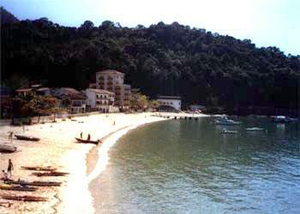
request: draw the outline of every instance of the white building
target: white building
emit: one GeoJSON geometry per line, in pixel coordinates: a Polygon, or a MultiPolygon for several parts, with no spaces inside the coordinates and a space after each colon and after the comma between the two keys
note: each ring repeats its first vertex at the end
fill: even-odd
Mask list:
{"type": "Polygon", "coordinates": [[[157,100],[160,104],[160,109],[163,110],[171,111],[174,110],[180,111],[181,109],[181,98],[177,96],[159,96],[157,99],[157,100]]]}
{"type": "Polygon", "coordinates": [[[87,97],[87,105],[93,110],[95,110],[106,113],[111,112],[115,112],[115,108],[113,107],[115,100],[115,94],[112,92],[105,90],[89,88],[85,90],[85,93],[87,97]]]}
{"type": "Polygon", "coordinates": [[[129,104],[130,104],[131,92],[131,86],[127,84],[124,84],[124,80],[125,74],[121,72],[114,70],[106,70],[102,71],[96,72],[96,84],[91,84],[89,85],[94,87],[94,86],[98,89],[109,90],[107,91],[114,92],[115,96],[115,105],[120,107],[123,108],[128,108],[129,104]]]}

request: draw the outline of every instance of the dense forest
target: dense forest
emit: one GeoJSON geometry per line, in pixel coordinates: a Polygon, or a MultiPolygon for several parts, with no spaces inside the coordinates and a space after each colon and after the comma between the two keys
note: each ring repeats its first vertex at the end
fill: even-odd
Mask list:
{"type": "Polygon", "coordinates": [[[19,20],[3,8],[1,8],[1,67],[2,83],[14,88],[26,85],[30,82],[38,80],[51,87],[67,86],[82,89],[86,88],[91,81],[95,81],[95,72],[106,69],[115,69],[126,73],[125,81],[151,98],[155,98],[158,94],[182,96],[184,104],[202,104],[210,106],[221,106],[227,109],[232,109],[236,107],[256,106],[298,109],[298,89],[300,81],[300,56],[285,55],[278,47],[266,47],[258,48],[249,40],[240,40],[227,35],[221,35],[201,29],[181,25],[176,22],[169,25],[160,22],[147,27],[139,25],[134,28],[123,27],[110,21],[104,21],[100,26],[96,26],[90,21],[85,21],[79,28],[62,26],[52,22],[46,18],[41,18],[37,20],[19,20]]]}

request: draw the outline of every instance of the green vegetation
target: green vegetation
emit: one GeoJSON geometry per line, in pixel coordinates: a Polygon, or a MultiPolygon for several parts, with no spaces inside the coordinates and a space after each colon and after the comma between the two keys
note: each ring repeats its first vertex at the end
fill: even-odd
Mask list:
{"type": "Polygon", "coordinates": [[[86,21],[78,28],[61,26],[50,21],[46,18],[31,21],[27,20],[20,21],[10,18],[14,21],[3,23],[1,41],[2,47],[2,80],[12,84],[17,76],[22,76],[24,80],[48,80],[47,84],[52,87],[74,87],[80,89],[87,88],[90,81],[95,81],[95,72],[104,69],[116,69],[122,71],[126,74],[126,82],[131,84],[133,88],[140,88],[141,93],[153,98],[159,94],[164,95],[175,95],[183,97],[185,104],[199,103],[210,106],[223,108],[229,110],[236,107],[253,106],[276,107],[298,109],[298,89],[300,77],[300,56],[287,56],[276,47],[258,48],[249,40],[240,40],[235,38],[181,25],[175,22],[168,26],[161,22],[147,28],[140,25],[134,28],[123,27],[110,21],[104,21],[98,28],[90,21],[86,21]]]}

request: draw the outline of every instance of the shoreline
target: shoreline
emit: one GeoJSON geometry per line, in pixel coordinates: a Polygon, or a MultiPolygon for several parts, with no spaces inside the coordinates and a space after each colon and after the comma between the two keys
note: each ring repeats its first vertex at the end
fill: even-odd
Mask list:
{"type": "MultiPolygon", "coordinates": [[[[40,142],[34,143],[27,141],[20,141],[14,140],[14,144],[22,151],[6,155],[1,154],[0,159],[1,160],[0,169],[6,169],[6,165],[7,159],[11,158],[15,165],[15,170],[12,178],[31,181],[36,180],[59,181],[64,183],[60,188],[44,188],[31,195],[44,196],[50,199],[46,202],[38,203],[14,202],[11,208],[4,208],[0,206],[0,213],[94,213],[93,203],[93,199],[89,190],[89,184],[91,180],[99,175],[95,170],[99,162],[103,161],[103,156],[95,156],[99,151],[103,147],[109,143],[111,137],[121,133],[120,137],[125,134],[130,130],[142,125],[158,121],[166,120],[166,117],[158,116],[157,113],[149,113],[127,114],[120,113],[116,114],[98,114],[78,116],[73,117],[72,120],[66,119],[57,119],[59,122],[32,125],[25,128],[25,134],[36,136],[41,138],[40,142]],[[59,171],[65,171],[71,173],[66,177],[43,178],[39,178],[29,175],[30,171],[20,170],[20,165],[35,166],[52,166],[58,168],[59,171]],[[84,132],[84,138],[87,133],[91,133],[92,139],[102,139],[103,143],[97,146],[75,143],[74,134],[78,136],[80,132],[84,132]]],[[[12,131],[16,133],[23,133],[23,128],[8,125],[4,125],[0,132],[0,141],[7,141],[7,132],[12,131]]],[[[14,192],[0,191],[2,193],[14,194],[14,192]]],[[[164,112],[159,115],[167,115],[164,112]]],[[[116,143],[118,137],[112,145],[116,143]]],[[[109,147],[106,151],[108,155],[109,147]]]]}

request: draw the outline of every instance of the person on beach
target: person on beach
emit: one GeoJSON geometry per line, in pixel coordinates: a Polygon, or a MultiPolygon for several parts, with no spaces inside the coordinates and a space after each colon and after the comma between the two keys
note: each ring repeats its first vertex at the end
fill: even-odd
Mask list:
{"type": "Polygon", "coordinates": [[[14,168],[13,164],[11,160],[12,159],[9,159],[7,171],[8,174],[9,172],[9,177],[11,177],[12,173],[12,171],[14,168]]]}
{"type": "Polygon", "coordinates": [[[14,132],[10,131],[8,137],[8,139],[12,142],[13,137],[13,133],[14,132]]]}
{"type": "Polygon", "coordinates": [[[87,140],[89,141],[91,138],[90,134],[88,134],[87,140]]]}
{"type": "Polygon", "coordinates": [[[8,173],[4,171],[6,170],[2,170],[3,175],[2,180],[6,181],[7,179],[8,181],[8,173]]]}
{"type": "Polygon", "coordinates": [[[80,138],[82,138],[83,132],[80,133],[80,138]]]}

